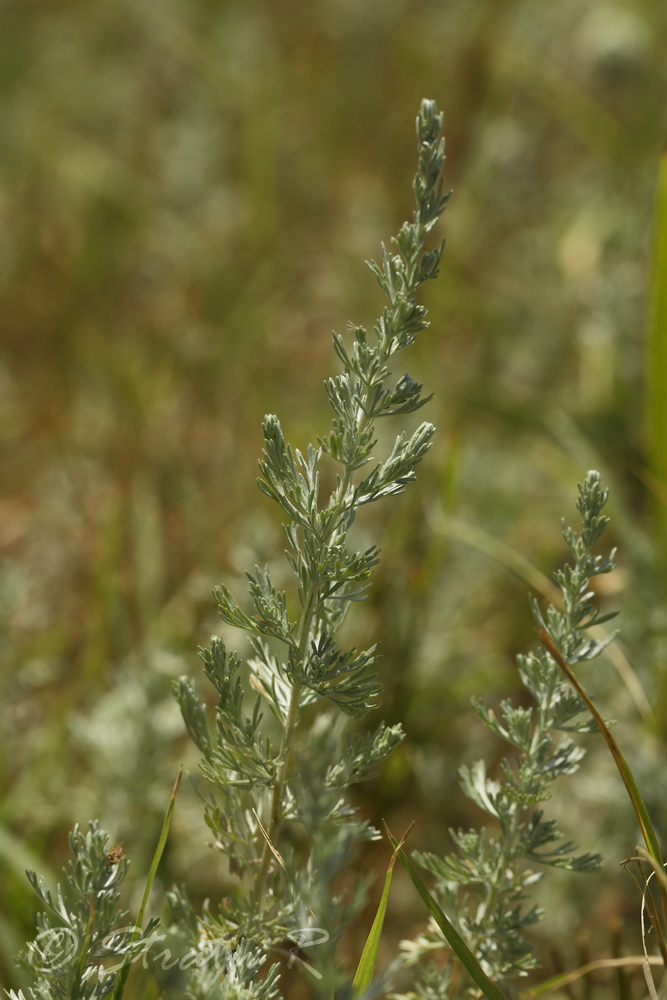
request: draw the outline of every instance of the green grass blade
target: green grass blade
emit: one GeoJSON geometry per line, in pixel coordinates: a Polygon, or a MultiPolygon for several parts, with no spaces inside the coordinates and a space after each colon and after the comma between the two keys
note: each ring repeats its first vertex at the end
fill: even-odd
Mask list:
{"type": "Polygon", "coordinates": [[[449,944],[473,980],[488,1000],[509,1000],[502,991],[486,974],[475,956],[449,920],[420,877],[409,858],[396,842],[394,838],[390,836],[391,843],[395,848],[398,856],[416,888],[449,944]]]}
{"type": "MultiPolygon", "coordinates": [[[[664,870],[664,863],[656,833],[646,806],[633,774],[605,721],[567,662],[546,630],[542,628],[537,632],[541,642],[558,665],[587,706],[610,750],[625,786],[638,820],[646,845],[648,853],[653,860],[656,869],[664,870]]],[[[667,967],[667,944],[664,937],[664,931],[655,915],[654,928],[665,964],[667,967]]],[[[663,917],[667,919],[667,891],[661,879],[659,885],[662,907],[663,917]]]]}
{"type": "MultiPolygon", "coordinates": [[[[150,867],[133,937],[133,941],[139,936],[148,902],[158,868],[168,837],[173,817],[176,799],[183,772],[183,767],[181,763],[175,782],[159,838],[150,867]]],[[[127,962],[120,971],[118,980],[112,1000],[121,1000],[127,982],[132,962],[127,962]]]]}
{"type": "MultiPolygon", "coordinates": [[[[387,908],[394,867],[399,847],[396,846],[389,863],[383,890],[376,914],[367,939],[353,980],[353,995],[358,996],[366,991],[373,981],[383,926],[387,908]]],[[[406,832],[400,843],[403,844],[407,836],[406,832]]]]}
{"type": "Polygon", "coordinates": [[[150,867],[138,917],[138,926],[142,927],[145,912],[157,871],[169,834],[174,812],[176,799],[183,772],[183,765],[181,765],[177,775],[159,838],[150,867]]]}
{"type": "Polygon", "coordinates": [[[657,865],[663,865],[660,847],[647,809],[631,770],[606,723],[589,696],[545,629],[541,628],[538,633],[541,642],[566,675],[572,685],[585,703],[596,723],[612,754],[636,813],[649,854],[654,858],[657,865]]]}
{"type": "Polygon", "coordinates": [[[654,489],[657,494],[656,508],[658,540],[664,541],[667,530],[667,191],[667,148],[661,156],[658,174],[655,214],[652,279],[649,306],[646,371],[645,441],[647,460],[654,489]]]}

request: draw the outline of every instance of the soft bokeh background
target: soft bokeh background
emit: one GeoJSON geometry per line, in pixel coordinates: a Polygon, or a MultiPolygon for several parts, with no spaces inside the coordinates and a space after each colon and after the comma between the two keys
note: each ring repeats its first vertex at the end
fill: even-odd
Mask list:
{"type": "MultiPolygon", "coordinates": [[[[442,277],[424,292],[433,324],[404,363],[435,395],[425,414],[440,430],[416,487],[376,512],[359,530],[383,545],[384,558],[371,601],[357,611],[356,637],[384,643],[385,718],[403,722],[409,737],[379,778],[358,792],[363,812],[398,829],[416,818],[415,845],[445,851],[448,827],[481,819],[457,791],[459,763],[501,751],[467,707],[472,693],[495,700],[515,689],[514,655],[534,641],[526,596],[563,558],[560,517],[573,517],[577,481],[596,466],[613,490],[610,510],[622,569],[606,581],[602,601],[621,608],[622,648],[634,667],[638,694],[608,661],[592,668],[591,684],[629,753],[659,822],[665,830],[666,559],[655,524],[655,491],[644,449],[645,330],[655,176],[666,125],[667,8],[662,0],[318,0],[25,0],[4,6],[0,34],[0,331],[2,738],[0,829],[0,978],[16,986],[10,958],[32,929],[35,908],[22,873],[27,864],[48,872],[65,861],[67,829],[96,815],[131,856],[139,892],[180,759],[196,770],[170,690],[171,677],[199,670],[194,648],[217,628],[209,589],[222,579],[240,592],[244,570],[256,561],[278,561],[282,545],[276,514],[254,485],[262,415],[277,411],[291,440],[301,448],[328,424],[322,379],[336,369],[329,333],[351,321],[372,325],[382,295],[363,263],[411,211],[415,114],[421,97],[433,97],[446,112],[448,183],[455,191],[442,226],[447,242],[442,277]]],[[[631,852],[638,834],[605,754],[592,747],[587,766],[552,806],[584,850],[604,850],[610,862],[602,879],[559,878],[546,887],[545,963],[575,962],[588,951],[609,955],[616,921],[625,920],[624,947],[638,951],[637,898],[616,862],[631,852]]],[[[163,885],[186,880],[194,896],[215,892],[217,870],[194,790],[185,782],[162,875],[163,885]]],[[[411,889],[397,878],[386,956],[424,921],[411,889]]],[[[362,859],[363,868],[382,870],[387,848],[376,844],[362,859]]]]}

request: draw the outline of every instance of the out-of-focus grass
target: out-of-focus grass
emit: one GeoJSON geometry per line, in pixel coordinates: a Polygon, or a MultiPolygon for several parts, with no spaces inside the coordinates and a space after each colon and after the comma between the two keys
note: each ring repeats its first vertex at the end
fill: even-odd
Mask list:
{"type": "Polygon", "coordinates": [[[658,170],[652,276],[648,323],[646,426],[646,447],[651,485],[657,494],[655,518],[657,522],[657,537],[664,545],[667,523],[665,515],[667,508],[667,150],[663,149],[658,170]]]}
{"type": "MultiPolygon", "coordinates": [[[[414,491],[385,508],[385,522],[359,528],[377,535],[385,551],[377,588],[355,626],[383,640],[387,689],[384,712],[405,722],[409,740],[362,803],[370,813],[420,819],[418,836],[439,850],[447,826],[471,821],[455,794],[458,763],[487,748],[465,708],[469,694],[512,687],[512,655],[531,639],[524,586],[485,554],[441,530],[443,513],[483,528],[548,573],[562,555],[557,525],[587,467],[597,465],[611,484],[623,573],[610,601],[627,609],[621,621],[631,658],[650,697],[665,666],[665,561],[656,560],[644,522],[647,508],[641,423],[648,254],[656,168],[664,131],[666,11],[660,0],[599,0],[536,4],[514,0],[269,2],[29,0],[8,5],[0,34],[0,280],[3,304],[0,373],[2,603],[3,828],[57,865],[69,826],[96,813],[126,845],[140,879],[157,837],[177,760],[185,751],[168,679],[182,669],[195,670],[194,645],[216,627],[208,591],[215,581],[234,581],[254,559],[274,559],[281,546],[276,517],[254,487],[262,414],[276,410],[298,446],[313,438],[328,420],[321,381],[333,369],[330,329],[373,320],[381,299],[362,263],[405,215],[413,160],[412,122],[421,96],[433,97],[447,110],[448,178],[456,193],[443,223],[448,242],[442,279],[427,292],[433,326],[412,352],[412,370],[436,395],[428,410],[441,435],[414,491]]],[[[195,798],[184,786],[165,863],[164,881],[187,877],[204,891],[214,877],[195,798]]],[[[613,811],[599,779],[600,810],[580,825],[587,850],[635,836],[613,811]]],[[[5,925],[19,935],[31,926],[31,902],[11,872],[0,889],[5,925]]],[[[612,671],[598,686],[617,717],[635,727],[628,699],[612,671]]],[[[654,783],[649,734],[633,738],[654,783]]]]}

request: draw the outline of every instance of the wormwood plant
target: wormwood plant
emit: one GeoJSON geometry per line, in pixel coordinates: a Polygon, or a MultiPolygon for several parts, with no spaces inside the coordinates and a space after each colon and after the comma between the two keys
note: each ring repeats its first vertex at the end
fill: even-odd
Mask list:
{"type": "MultiPolygon", "coordinates": [[[[205,798],[205,818],[235,884],[224,899],[195,914],[183,888],[171,891],[168,948],[185,961],[159,984],[167,995],[204,998],[271,997],[276,993],[277,966],[266,971],[266,954],[278,949],[293,959],[298,946],[313,950],[310,968],[315,989],[326,995],[350,979],[334,965],[335,946],[344,927],[364,902],[364,883],[346,896],[336,892],[337,880],[358,842],[379,836],[347,801],[350,785],[369,777],[403,737],[400,726],[379,725],[370,735],[351,731],[348,725],[378,706],[381,686],[375,670],[379,643],[363,650],[341,647],[339,633],[351,604],[364,599],[380,552],[375,545],[357,552],[348,536],[360,508],[403,492],[429,447],[435,428],[424,421],[411,433],[399,432],[387,457],[377,458],[376,421],[412,414],[423,406],[422,386],[407,374],[392,378],[388,363],[427,327],[426,310],[414,300],[420,285],[438,274],[444,243],[428,251],[424,241],[445,208],[443,118],[432,101],[423,101],[417,118],[418,168],[413,184],[416,206],[411,222],[404,223],[389,250],[383,245],[380,263],[368,263],[388,301],[370,334],[362,326],[353,327],[351,347],[336,333],[333,345],[344,370],[324,383],[333,412],[332,428],[302,452],[287,443],[277,416],[264,417],[259,487],[281,510],[293,591],[276,590],[268,567],[248,572],[249,600],[243,607],[223,585],[214,592],[221,621],[248,633],[252,653],[246,662],[217,635],[200,653],[205,674],[219,695],[213,730],[192,679],[183,676],[174,686],[189,735],[202,754],[201,769],[210,789],[205,798]],[[221,941],[228,956],[223,970],[209,959],[221,941]],[[325,496],[319,473],[325,468],[334,488],[325,496]]],[[[72,840],[75,871],[88,864],[107,896],[82,891],[77,930],[79,947],[67,976],[51,969],[28,992],[29,998],[121,996],[128,966],[119,978],[105,970],[94,947],[87,947],[86,916],[113,940],[115,895],[108,896],[124,867],[109,872],[101,831],[91,826],[89,848],[77,832],[72,840]]],[[[54,906],[65,928],[74,922],[66,908],[54,906]]],[[[128,960],[147,943],[142,935],[127,952],[128,960]]],[[[53,910],[48,893],[39,891],[43,902],[53,910]]]]}
{"type": "Polygon", "coordinates": [[[335,882],[357,842],[378,836],[346,801],[348,786],[370,776],[402,738],[401,727],[381,725],[370,735],[349,732],[348,721],[362,718],[378,704],[381,687],[374,668],[379,658],[378,643],[365,650],[341,648],[337,637],[351,604],[364,598],[380,554],[375,545],[356,552],[348,537],[359,508],[403,492],[428,449],[435,428],[422,422],[412,434],[399,433],[387,458],[377,459],[376,421],[415,412],[425,404],[421,386],[407,374],[393,380],[387,363],[427,326],[425,309],[414,300],[419,286],[437,276],[444,244],[426,251],[424,241],[444,209],[442,116],[431,101],[423,101],[417,119],[418,167],[413,186],[416,202],[412,221],[403,224],[389,252],[383,244],[381,262],[368,263],[388,301],[371,334],[359,325],[353,329],[351,348],[335,333],[334,346],[344,370],[324,383],[333,412],[332,429],[302,452],[287,445],[278,417],[269,414],[263,421],[264,446],[258,487],[280,507],[296,598],[275,588],[268,567],[248,572],[250,607],[246,612],[224,585],[215,592],[221,620],[249,633],[252,656],[247,665],[216,636],[200,653],[206,675],[220,696],[213,734],[191,679],[182,677],[175,688],[189,734],[203,755],[202,771],[216,794],[206,803],[206,820],[239,883],[220,906],[196,918],[199,935],[271,948],[290,938],[305,946],[315,942],[316,983],[328,994],[340,979],[333,966],[334,946],[342,930],[363,902],[362,890],[347,899],[335,895],[335,882]],[[337,470],[334,489],[323,499],[320,472],[326,455],[337,470]]]}
{"type": "MultiPolygon", "coordinates": [[[[592,733],[598,728],[581,696],[572,688],[556,659],[543,646],[518,658],[519,675],[534,704],[528,709],[503,700],[498,715],[476,698],[472,706],[488,728],[512,747],[512,753],[501,762],[499,778],[489,777],[484,760],[461,769],[462,786],[467,796],[490,817],[492,829],[450,831],[456,850],[442,858],[432,853],[417,854],[418,863],[435,877],[434,895],[490,978],[501,984],[507,996],[515,996],[515,981],[537,965],[534,948],[523,932],[541,918],[541,911],[529,901],[529,889],[543,876],[545,866],[589,873],[598,870],[601,858],[591,854],[576,855],[574,843],[566,841],[554,820],[546,818],[540,804],[551,796],[551,786],[559,777],[575,773],[585,752],[569,735],[592,733]]],[[[597,472],[589,472],[579,490],[578,508],[583,525],[578,533],[566,526],[563,533],[573,560],[554,575],[562,594],[562,610],[550,604],[545,616],[534,599],[531,606],[536,621],[562,659],[572,666],[597,657],[614,636],[598,640],[586,636],[589,629],[613,618],[615,613],[603,615],[592,604],[591,578],[612,571],[614,552],[604,556],[592,552],[609,520],[602,512],[608,497],[597,472]]],[[[441,972],[433,964],[423,967],[417,991],[426,1000],[445,995],[452,998],[478,995],[451,957],[441,972]]],[[[443,938],[435,927],[414,941],[403,943],[410,962],[423,961],[433,949],[443,948],[443,938]]]]}
{"type": "MultiPolygon", "coordinates": [[[[277,590],[268,567],[248,572],[249,600],[242,606],[223,585],[215,591],[221,621],[248,634],[250,653],[246,661],[215,635],[200,653],[205,674],[219,696],[213,729],[191,679],[183,676],[174,687],[188,732],[201,753],[206,821],[229,868],[230,888],[223,898],[195,913],[183,887],[168,892],[170,915],[166,927],[153,919],[142,929],[144,911],[173,811],[174,791],[135,927],[121,906],[119,890],[128,864],[96,822],[71,834],[72,859],[54,896],[32,872],[28,877],[42,904],[37,935],[22,958],[37,974],[34,985],[8,994],[11,1000],[121,1000],[132,964],[140,957],[156,978],[161,996],[209,1000],[275,1000],[280,985],[276,952],[305,967],[319,996],[370,995],[380,925],[376,918],[353,986],[336,961],[336,943],[364,900],[364,883],[345,895],[338,880],[358,843],[378,835],[348,803],[349,786],[370,776],[403,737],[400,727],[381,725],[364,735],[349,728],[379,703],[378,644],[361,651],[340,646],[340,631],[351,604],[364,598],[380,554],[375,545],[356,552],[349,536],[360,507],[403,492],[429,447],[434,429],[428,422],[398,435],[388,456],[377,459],[376,422],[381,418],[411,414],[423,406],[422,387],[406,374],[392,380],[388,362],[427,326],[425,309],[414,300],[421,283],[437,275],[444,245],[427,251],[425,239],[444,209],[442,118],[431,101],[423,101],[417,120],[419,155],[413,218],[370,267],[389,300],[370,335],[361,327],[353,327],[351,347],[337,334],[333,343],[344,370],[324,383],[334,413],[331,429],[303,452],[288,446],[277,416],[265,417],[259,488],[281,508],[293,589],[277,590]],[[324,470],[333,484],[327,495],[319,476],[324,470]]],[[[589,638],[588,631],[610,619],[593,606],[590,580],[613,569],[613,556],[593,552],[608,522],[603,513],[608,494],[592,471],[578,490],[581,530],[563,529],[573,559],[554,576],[562,594],[562,607],[532,605],[543,647],[517,659],[520,677],[534,704],[529,709],[503,700],[497,714],[476,699],[473,706],[486,726],[512,748],[493,778],[482,761],[461,769],[464,792],[490,817],[489,829],[450,831],[455,850],[443,857],[424,852],[415,859],[436,881],[431,894],[400,847],[395,848],[452,949],[443,970],[426,961],[445,942],[433,929],[403,947],[408,962],[421,964],[411,998],[516,997],[518,983],[538,962],[525,931],[541,917],[529,894],[547,867],[592,873],[600,866],[598,855],[579,854],[541,807],[557,778],[576,772],[584,751],[572,737],[599,729],[610,747],[639,820],[647,848],[636,857],[643,903],[667,968],[667,887],[659,843],[636,783],[607,726],[571,668],[597,657],[611,638],[589,638]],[[647,885],[656,874],[663,915],[647,885]]],[[[391,878],[389,872],[377,916],[383,915],[391,878]]]]}
{"type": "MultiPolygon", "coordinates": [[[[30,871],[26,874],[44,909],[37,918],[37,937],[19,957],[20,962],[37,973],[36,983],[26,991],[29,1000],[97,1000],[112,994],[118,985],[120,971],[127,960],[144,952],[159,921],[153,918],[142,931],[131,924],[128,911],[122,908],[120,887],[127,873],[128,862],[119,846],[111,847],[108,836],[94,820],[85,834],[76,826],[69,838],[73,858],[64,869],[64,882],[58,885],[55,898],[43,880],[30,871]]],[[[7,995],[14,1000],[23,1000],[25,994],[11,990],[7,995]]]]}

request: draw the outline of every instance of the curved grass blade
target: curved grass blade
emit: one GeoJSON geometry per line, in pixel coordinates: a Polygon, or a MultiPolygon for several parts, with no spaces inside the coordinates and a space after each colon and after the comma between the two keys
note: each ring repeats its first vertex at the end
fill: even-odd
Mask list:
{"type": "Polygon", "coordinates": [[[646,453],[656,495],[657,537],[656,542],[663,544],[667,530],[667,292],[667,148],[661,155],[658,173],[655,211],[653,257],[647,340],[645,432],[646,453]]]}
{"type": "Polygon", "coordinates": [[[610,969],[623,969],[642,968],[647,964],[657,966],[662,966],[662,959],[657,956],[632,955],[616,958],[608,958],[591,961],[576,969],[556,975],[536,986],[532,987],[522,994],[528,1000],[533,999],[558,990],[558,991],[595,971],[610,969]]]}
{"type": "Polygon", "coordinates": [[[398,852],[406,840],[414,824],[411,824],[398,845],[396,845],[388,866],[384,887],[378,908],[361,956],[353,981],[353,996],[358,996],[368,989],[374,977],[379,947],[389,896],[395,862],[398,852]]]}
{"type": "Polygon", "coordinates": [[[637,816],[648,851],[657,864],[662,868],[663,864],[659,843],[647,809],[631,770],[607,725],[591,699],[544,627],[538,630],[539,639],[552,657],[566,675],[570,682],[587,706],[610,750],[623,780],[637,816]]]}
{"type": "MultiPolygon", "coordinates": [[[[625,786],[637,817],[648,852],[656,868],[663,869],[664,864],[657,836],[643,798],[630,768],[604,719],[572,670],[569,663],[562,655],[546,629],[540,628],[537,633],[540,641],[561,669],[587,706],[610,750],[625,786]]],[[[664,963],[667,967],[667,944],[664,937],[664,932],[656,918],[653,922],[664,963]]],[[[667,890],[661,880],[659,884],[663,915],[667,923],[667,890]]]]}
{"type": "Polygon", "coordinates": [[[508,1000],[507,996],[486,974],[475,956],[449,920],[420,877],[409,858],[390,834],[390,840],[395,849],[398,856],[431,914],[443,933],[447,941],[473,980],[488,1000],[508,1000]]]}

